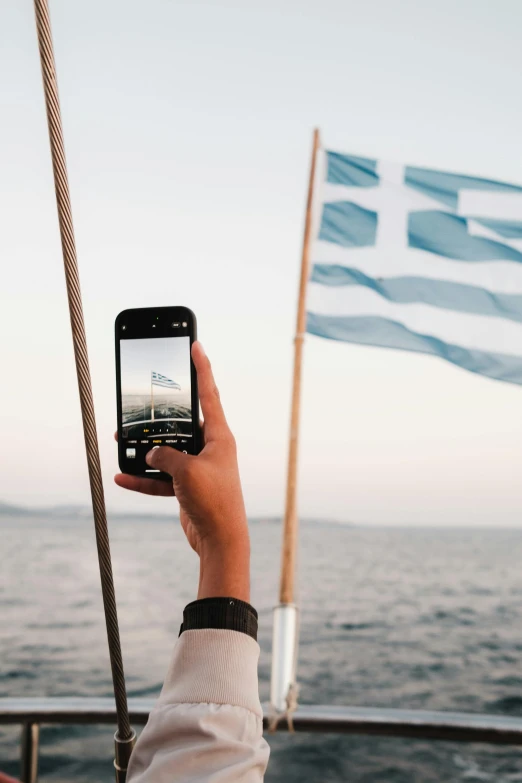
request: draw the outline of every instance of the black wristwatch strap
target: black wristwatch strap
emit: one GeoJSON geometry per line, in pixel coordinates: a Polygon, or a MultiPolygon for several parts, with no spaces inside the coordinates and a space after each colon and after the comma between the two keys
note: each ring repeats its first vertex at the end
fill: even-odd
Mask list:
{"type": "Polygon", "coordinates": [[[187,630],[206,629],[210,628],[232,630],[247,634],[257,641],[258,615],[255,609],[249,603],[230,597],[204,598],[190,603],[186,607],[183,614],[183,622],[180,629],[180,634],[187,630]]]}

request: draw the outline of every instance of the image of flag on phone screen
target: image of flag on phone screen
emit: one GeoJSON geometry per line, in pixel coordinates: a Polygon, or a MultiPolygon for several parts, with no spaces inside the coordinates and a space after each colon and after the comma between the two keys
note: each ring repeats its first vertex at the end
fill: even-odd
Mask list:
{"type": "Polygon", "coordinates": [[[152,385],[154,385],[181,390],[181,386],[174,381],[159,373],[152,371],[151,376],[151,381],[152,385]]]}

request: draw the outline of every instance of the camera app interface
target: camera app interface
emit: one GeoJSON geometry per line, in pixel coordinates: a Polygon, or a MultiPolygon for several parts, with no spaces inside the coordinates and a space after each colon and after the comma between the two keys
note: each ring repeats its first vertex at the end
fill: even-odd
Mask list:
{"type": "Polygon", "coordinates": [[[191,454],[193,440],[191,398],[190,336],[139,339],[121,339],[120,346],[122,436],[124,443],[124,454],[127,460],[135,460],[149,473],[144,460],[146,452],[155,446],[166,444],[191,454]]]}

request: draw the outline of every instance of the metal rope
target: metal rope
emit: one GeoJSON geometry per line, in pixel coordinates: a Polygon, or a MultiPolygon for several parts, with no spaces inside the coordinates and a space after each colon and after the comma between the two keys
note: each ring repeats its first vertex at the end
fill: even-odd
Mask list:
{"type": "Polygon", "coordinates": [[[134,733],[130,725],[120,641],[105,505],[86,340],[67,172],[48,2],[47,0],[34,0],[40,56],[42,71],[61,239],[80,399],[90,484],[104,607],[117,716],[117,740],[129,741],[134,733]]]}

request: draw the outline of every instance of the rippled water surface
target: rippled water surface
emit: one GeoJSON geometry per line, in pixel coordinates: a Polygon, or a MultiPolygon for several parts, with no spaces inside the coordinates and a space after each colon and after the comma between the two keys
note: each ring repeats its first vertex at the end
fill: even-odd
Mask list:
{"type": "MultiPolygon", "coordinates": [[[[302,620],[299,672],[301,702],[501,713],[522,716],[522,530],[365,529],[307,523],[302,526],[300,561],[302,620]]],[[[92,525],[88,520],[1,519],[2,563],[0,574],[0,694],[14,696],[112,695],[92,525]]],[[[125,668],[131,696],[155,696],[159,691],[185,603],[195,597],[198,566],[176,523],[137,519],[110,524],[125,668]]],[[[309,735],[271,737],[272,754],[267,783],[350,781],[354,783],[457,781],[522,782],[522,753],[514,749],[390,739],[309,735]]],[[[111,727],[42,728],[41,779],[47,781],[113,781],[111,727]]],[[[253,552],[253,601],[260,613],[261,696],[268,697],[271,609],[276,600],[280,554],[280,528],[275,522],[251,525],[253,552]]],[[[0,768],[14,775],[18,770],[18,730],[4,727],[0,731],[0,768]]]]}

